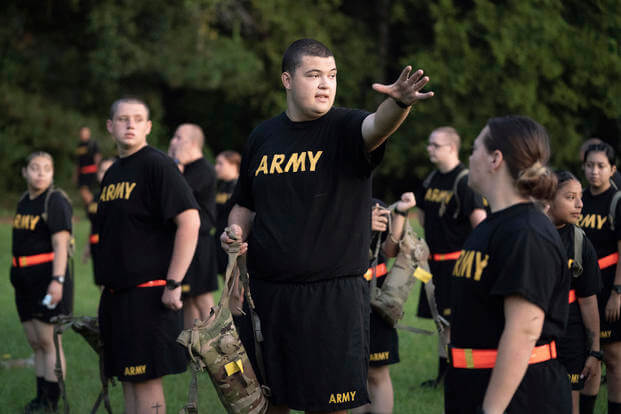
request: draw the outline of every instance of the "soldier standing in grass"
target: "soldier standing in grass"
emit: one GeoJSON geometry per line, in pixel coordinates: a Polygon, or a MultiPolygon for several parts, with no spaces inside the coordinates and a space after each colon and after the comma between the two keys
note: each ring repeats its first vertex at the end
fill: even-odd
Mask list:
{"type": "MultiPolygon", "coordinates": [[[[373,114],[364,111],[333,107],[336,90],[337,69],[334,57],[328,48],[316,40],[302,39],[291,44],[284,54],[281,79],[286,90],[287,108],[285,112],[261,124],[251,133],[243,156],[239,182],[234,197],[236,203],[229,216],[229,224],[243,240],[242,253],[247,248],[251,290],[262,325],[265,374],[261,381],[271,388],[271,413],[286,413],[290,408],[310,412],[344,412],[368,403],[367,378],[369,359],[369,284],[361,277],[368,267],[368,249],[370,242],[370,226],[371,172],[383,156],[385,141],[404,121],[414,103],[434,94],[419,92],[430,80],[408,66],[393,85],[373,84],[375,90],[388,96],[373,114]]],[[[224,232],[221,237],[225,250],[233,242],[224,232]]]]}
{"type": "Polygon", "coordinates": [[[125,414],[166,412],[162,381],[162,376],[186,371],[187,361],[184,350],[175,341],[183,326],[181,294],[181,282],[193,258],[200,224],[197,204],[189,187],[173,161],[165,154],[149,146],[146,139],[151,130],[148,106],[138,98],[124,98],[113,102],[107,128],[114,137],[120,158],[110,167],[103,180],[98,205],[99,255],[106,260],[98,260],[98,274],[104,287],[99,308],[99,320],[104,349],[104,366],[107,377],[117,377],[123,384],[125,414]]]}

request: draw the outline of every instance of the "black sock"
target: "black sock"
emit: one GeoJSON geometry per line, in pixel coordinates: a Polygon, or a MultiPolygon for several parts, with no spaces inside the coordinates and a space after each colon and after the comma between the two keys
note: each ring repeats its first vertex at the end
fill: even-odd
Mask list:
{"type": "Polygon", "coordinates": [[[619,403],[608,401],[608,414],[621,414],[621,403],[619,403]]]}
{"type": "Polygon", "coordinates": [[[442,381],[446,372],[448,368],[448,362],[447,358],[443,357],[439,357],[438,362],[438,371],[437,380],[438,382],[442,381]]]}
{"type": "Polygon", "coordinates": [[[54,408],[56,408],[60,395],[60,388],[58,382],[53,382],[44,380],[45,396],[45,401],[49,404],[54,408]]]}
{"type": "Polygon", "coordinates": [[[580,394],[579,405],[579,409],[581,414],[593,414],[596,401],[597,395],[590,395],[580,394]]]}
{"type": "Polygon", "coordinates": [[[36,378],[36,399],[38,400],[42,400],[43,387],[44,377],[39,377],[38,375],[36,378]]]}

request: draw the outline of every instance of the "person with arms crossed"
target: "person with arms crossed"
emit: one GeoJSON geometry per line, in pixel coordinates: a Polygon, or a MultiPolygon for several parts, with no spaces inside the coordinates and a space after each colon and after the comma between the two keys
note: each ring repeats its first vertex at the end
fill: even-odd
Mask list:
{"type": "MultiPolygon", "coordinates": [[[[265,375],[262,380],[271,390],[271,413],[285,413],[289,408],[311,412],[340,412],[369,403],[366,383],[369,360],[369,284],[360,276],[368,269],[368,250],[370,242],[370,207],[371,191],[371,172],[383,156],[385,140],[401,125],[415,102],[433,96],[432,92],[419,92],[430,80],[407,65],[393,85],[374,84],[373,89],[388,96],[373,114],[364,111],[333,107],[336,90],[337,69],[333,54],[324,44],[312,39],[301,39],[292,43],[284,53],[281,80],[286,92],[287,107],[285,112],[259,125],[250,135],[243,156],[239,181],[233,197],[236,203],[229,216],[229,226],[243,240],[241,253],[247,250],[251,292],[261,321],[265,375]]],[[[220,237],[227,251],[234,241],[224,233],[220,237]]]]}
{"type": "Polygon", "coordinates": [[[97,215],[99,246],[98,276],[104,288],[99,305],[99,322],[104,348],[104,369],[108,377],[118,377],[123,386],[126,414],[161,413],[166,411],[162,382],[163,375],[181,373],[186,369],[187,361],[183,348],[176,344],[176,339],[183,326],[181,294],[181,282],[193,258],[200,224],[197,204],[189,187],[172,160],[167,155],[147,145],[147,135],[152,131],[147,104],[137,98],[120,98],[112,104],[107,128],[114,138],[120,158],[110,167],[102,182],[97,215]]]}

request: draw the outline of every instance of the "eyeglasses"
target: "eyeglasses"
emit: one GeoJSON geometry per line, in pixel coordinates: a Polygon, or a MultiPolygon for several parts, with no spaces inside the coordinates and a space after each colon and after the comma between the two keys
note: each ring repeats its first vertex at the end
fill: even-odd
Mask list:
{"type": "Polygon", "coordinates": [[[433,143],[429,142],[427,146],[428,148],[430,147],[436,150],[442,147],[446,146],[450,146],[450,144],[441,144],[433,143]]]}

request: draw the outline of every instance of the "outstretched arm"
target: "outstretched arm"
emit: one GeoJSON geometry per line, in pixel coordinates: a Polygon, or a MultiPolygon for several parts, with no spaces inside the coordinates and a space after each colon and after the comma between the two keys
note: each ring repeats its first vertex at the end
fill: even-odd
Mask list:
{"type": "Polygon", "coordinates": [[[433,96],[434,92],[421,93],[420,90],[429,82],[429,78],[423,75],[423,70],[418,70],[412,74],[412,66],[406,66],[397,80],[397,81],[390,85],[380,84],[376,83],[372,85],[373,89],[390,97],[381,103],[375,113],[371,114],[363,121],[362,128],[362,133],[367,151],[371,152],[379,146],[399,127],[406,117],[410,110],[412,105],[417,101],[427,99],[433,96]]]}

